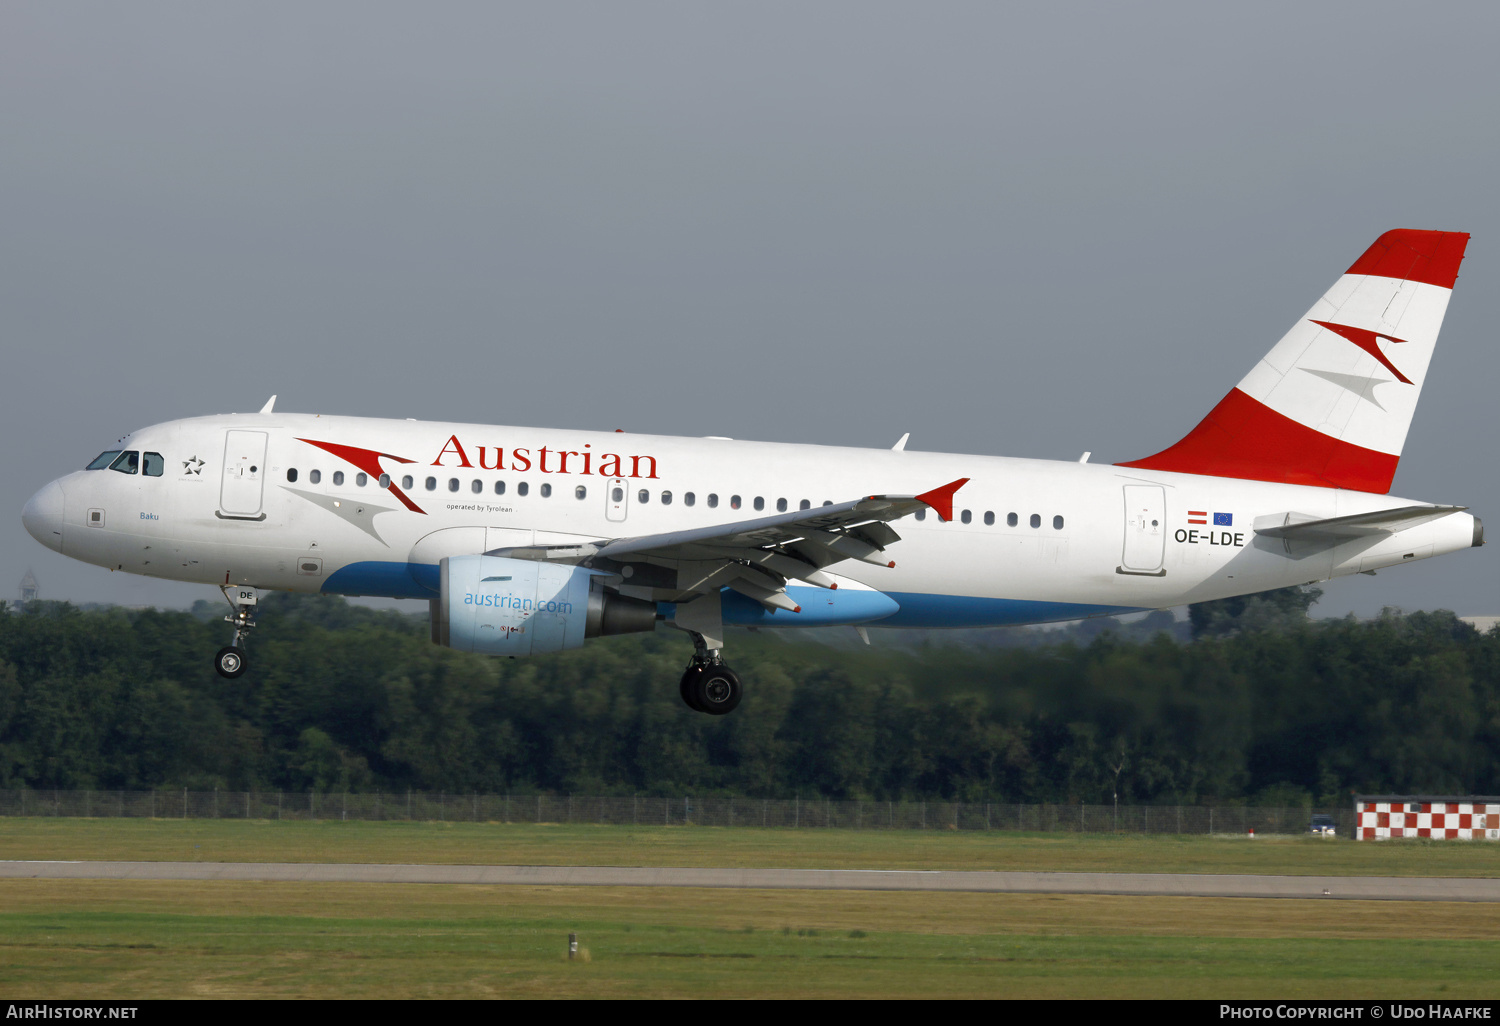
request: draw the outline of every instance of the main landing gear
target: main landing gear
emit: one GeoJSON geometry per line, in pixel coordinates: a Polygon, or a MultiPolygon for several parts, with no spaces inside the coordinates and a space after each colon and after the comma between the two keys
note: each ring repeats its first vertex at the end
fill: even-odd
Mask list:
{"type": "Polygon", "coordinates": [[[227,679],[236,679],[244,673],[248,664],[244,645],[250,631],[255,625],[253,614],[257,601],[257,593],[255,588],[220,586],[234,613],[223,618],[234,626],[234,632],[231,644],[220,649],[214,657],[215,669],[219,675],[227,679]]]}
{"type": "Polygon", "coordinates": [[[724,663],[721,653],[723,646],[720,595],[717,590],[676,606],[674,626],[688,633],[694,642],[695,653],[680,681],[680,694],[684,703],[694,710],[716,716],[731,713],[739,704],[743,695],[743,687],[737,675],[724,663]]]}
{"type": "Polygon", "coordinates": [[[716,651],[705,657],[696,655],[681,677],[680,692],[683,702],[696,711],[714,715],[725,715],[734,710],[740,703],[743,693],[742,685],[738,677],[722,660],[716,651]]]}

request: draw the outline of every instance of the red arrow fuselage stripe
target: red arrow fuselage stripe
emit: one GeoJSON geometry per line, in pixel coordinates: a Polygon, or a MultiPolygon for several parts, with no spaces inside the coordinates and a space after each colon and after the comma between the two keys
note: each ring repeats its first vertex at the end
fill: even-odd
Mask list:
{"type": "MultiPolygon", "coordinates": [[[[317,447],[349,463],[369,475],[378,479],[384,472],[379,462],[381,458],[390,459],[402,464],[412,464],[414,460],[363,448],[303,438],[297,439],[317,447]]],[[[392,481],[387,490],[396,496],[409,510],[426,515],[424,511],[418,506],[392,481]]]]}

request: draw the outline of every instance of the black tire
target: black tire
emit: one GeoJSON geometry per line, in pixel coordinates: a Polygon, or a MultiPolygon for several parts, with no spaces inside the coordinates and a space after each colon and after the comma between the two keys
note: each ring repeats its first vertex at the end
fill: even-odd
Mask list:
{"type": "Polygon", "coordinates": [[[232,646],[226,646],[218,651],[214,661],[216,670],[219,675],[227,679],[236,679],[244,673],[247,667],[247,660],[243,649],[232,646]]]}
{"type": "Polygon", "coordinates": [[[696,695],[699,678],[705,668],[702,664],[691,664],[684,672],[680,682],[680,695],[684,703],[691,709],[698,712],[706,711],[698,705],[696,695]]]}
{"type": "Polygon", "coordinates": [[[698,709],[710,715],[721,716],[732,712],[739,705],[743,695],[743,687],[737,675],[724,664],[711,664],[704,667],[697,680],[694,693],[698,709]]]}

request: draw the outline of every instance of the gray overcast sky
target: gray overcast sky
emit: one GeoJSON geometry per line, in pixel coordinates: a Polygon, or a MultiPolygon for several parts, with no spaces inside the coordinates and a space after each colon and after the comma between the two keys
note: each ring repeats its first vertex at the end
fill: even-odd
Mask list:
{"type": "MultiPolygon", "coordinates": [[[[1474,236],[1394,487],[1405,498],[1469,504],[1500,531],[1500,488],[1490,465],[1498,356],[1486,315],[1500,281],[1497,160],[1500,6],[1489,4],[744,3],[423,3],[69,4],[8,0],[0,14],[0,418],[12,455],[0,485],[0,596],[34,566],[48,597],[183,606],[213,590],[109,574],[46,551],[23,532],[19,510],[34,490],[139,425],[200,413],[256,410],[272,392],[291,410],[888,446],[909,430],[913,448],[1111,462],[1151,454],[1187,432],[1379,233],[1394,226],[1472,231],[1474,236]]],[[[1329,586],[1320,614],[1375,613],[1382,605],[1500,614],[1496,545],[1329,586]]]]}

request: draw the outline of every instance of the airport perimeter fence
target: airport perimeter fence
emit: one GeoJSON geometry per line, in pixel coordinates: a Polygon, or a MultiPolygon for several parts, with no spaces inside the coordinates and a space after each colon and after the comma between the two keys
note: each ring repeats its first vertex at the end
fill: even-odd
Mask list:
{"type": "Polygon", "coordinates": [[[46,817],[340,821],[446,821],[450,822],[808,828],[1179,834],[1271,834],[1307,833],[1313,813],[1332,816],[1339,836],[1353,837],[1353,808],[1309,809],[1297,807],[1046,804],[1023,804],[996,802],[842,801],[820,799],[686,798],[473,794],[188,791],[0,790],[0,817],[46,817]]]}

